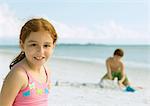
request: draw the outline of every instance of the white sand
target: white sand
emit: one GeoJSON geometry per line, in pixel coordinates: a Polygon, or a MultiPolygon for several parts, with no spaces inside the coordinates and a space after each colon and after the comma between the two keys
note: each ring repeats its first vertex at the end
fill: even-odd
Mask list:
{"type": "MultiPolygon", "coordinates": [[[[89,83],[94,84],[98,83],[100,79],[105,73],[105,68],[104,64],[93,63],[87,62],[76,61],[72,61],[65,59],[52,59],[51,62],[47,63],[47,65],[51,66],[52,74],[52,85],[49,97],[49,106],[150,106],[150,82],[149,84],[150,78],[150,70],[145,69],[143,68],[139,69],[133,68],[128,67],[126,71],[129,79],[133,85],[134,86],[142,86],[143,88],[133,93],[131,92],[124,92],[123,90],[115,89],[103,89],[98,87],[88,86],[77,86],[63,85],[55,86],[56,81],[62,82],[66,82],[78,84],[83,83],[89,83]]],[[[5,76],[9,70],[8,67],[10,61],[14,56],[7,54],[0,54],[0,66],[2,70],[0,72],[0,86],[2,83],[2,81],[5,76]]]]}
{"type": "Polygon", "coordinates": [[[63,60],[59,60],[55,59],[57,60],[51,60],[53,61],[51,65],[52,67],[52,79],[53,84],[50,96],[50,99],[49,104],[53,105],[54,106],[149,106],[150,104],[150,82],[149,84],[150,78],[150,70],[144,70],[146,69],[141,70],[134,68],[127,68],[128,70],[127,69],[128,78],[133,86],[139,86],[144,88],[139,90],[133,93],[131,92],[126,92],[122,90],[116,89],[103,89],[98,87],[76,86],[70,86],[66,85],[54,86],[55,82],[57,80],[61,82],[65,81],[73,83],[94,83],[92,84],[98,83],[100,78],[105,74],[105,68],[104,64],[100,64],[87,62],[72,61],[71,63],[69,60],[61,59],[63,60]]]}

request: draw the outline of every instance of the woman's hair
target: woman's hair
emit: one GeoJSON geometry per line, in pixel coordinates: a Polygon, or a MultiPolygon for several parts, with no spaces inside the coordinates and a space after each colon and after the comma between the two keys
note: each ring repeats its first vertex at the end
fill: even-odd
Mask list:
{"type": "MultiPolygon", "coordinates": [[[[30,34],[32,32],[37,32],[41,30],[44,30],[49,32],[53,40],[53,44],[55,44],[57,39],[57,34],[55,29],[52,24],[48,21],[42,18],[35,18],[33,19],[32,19],[26,22],[22,28],[21,29],[19,40],[23,42],[21,43],[24,43],[26,39],[30,34]]],[[[25,54],[22,50],[21,53],[13,60],[9,66],[10,69],[17,63],[23,59],[24,57],[25,59],[25,54]]]]}
{"type": "Polygon", "coordinates": [[[120,56],[123,57],[124,53],[122,49],[119,48],[114,51],[114,55],[120,56]]]}

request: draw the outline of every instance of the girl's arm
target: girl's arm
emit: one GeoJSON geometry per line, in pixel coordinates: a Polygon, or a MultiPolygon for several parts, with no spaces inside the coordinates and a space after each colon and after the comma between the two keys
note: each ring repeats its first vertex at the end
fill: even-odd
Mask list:
{"type": "Polygon", "coordinates": [[[18,70],[13,69],[15,70],[11,70],[7,76],[6,77],[3,83],[3,84],[0,95],[0,106],[12,106],[13,103],[19,91],[22,89],[23,85],[24,83],[25,85],[25,79],[24,81],[25,77],[25,73],[22,73],[24,72],[18,69],[18,70]]]}
{"type": "Polygon", "coordinates": [[[111,70],[110,66],[110,62],[108,58],[106,61],[106,65],[108,77],[111,81],[112,79],[111,70]]]}

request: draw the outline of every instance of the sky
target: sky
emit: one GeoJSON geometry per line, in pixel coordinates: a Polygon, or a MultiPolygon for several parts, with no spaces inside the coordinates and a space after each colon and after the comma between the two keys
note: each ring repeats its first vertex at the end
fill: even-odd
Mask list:
{"type": "Polygon", "coordinates": [[[54,26],[58,34],[58,43],[62,43],[73,44],[75,43],[80,44],[85,44],[89,43],[96,44],[150,44],[150,4],[149,0],[0,0],[0,44],[18,44],[20,30],[23,24],[27,21],[32,18],[43,17],[50,21],[54,26]]]}

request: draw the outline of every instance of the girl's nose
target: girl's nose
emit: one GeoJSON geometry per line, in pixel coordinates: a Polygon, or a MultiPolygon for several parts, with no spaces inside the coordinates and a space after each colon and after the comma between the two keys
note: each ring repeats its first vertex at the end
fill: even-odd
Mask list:
{"type": "Polygon", "coordinates": [[[44,52],[44,48],[42,47],[38,47],[38,53],[43,54],[44,52]]]}

